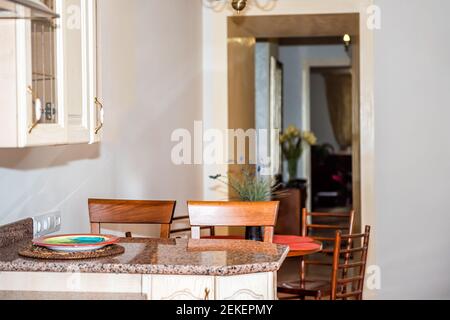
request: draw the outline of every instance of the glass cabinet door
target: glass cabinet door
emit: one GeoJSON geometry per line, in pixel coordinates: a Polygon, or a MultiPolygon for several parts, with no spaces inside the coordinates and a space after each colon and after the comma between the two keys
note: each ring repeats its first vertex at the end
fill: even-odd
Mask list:
{"type": "MultiPolygon", "coordinates": [[[[46,19],[23,20],[19,19],[16,24],[17,77],[18,91],[18,118],[19,122],[18,143],[19,147],[59,144],[63,144],[67,142],[66,122],[64,110],[64,104],[61,83],[62,75],[58,58],[61,40],[59,34],[59,19],[52,20],[46,19]]],[[[40,0],[53,10],[57,11],[59,0],[40,0]]]]}
{"type": "MultiPolygon", "coordinates": [[[[41,20],[31,20],[31,54],[32,82],[30,90],[33,97],[32,102],[34,106],[34,112],[35,124],[57,124],[59,115],[58,108],[57,79],[56,48],[56,21],[43,19],[41,20]]],[[[55,0],[42,0],[51,10],[55,10],[55,0]]]]}
{"type": "Polygon", "coordinates": [[[26,107],[21,116],[27,127],[26,132],[19,144],[23,146],[84,143],[92,142],[93,131],[97,128],[102,127],[99,123],[102,107],[100,100],[96,98],[96,21],[96,0],[40,0],[57,13],[60,17],[51,21],[44,19],[18,22],[19,35],[22,31],[24,42],[22,50],[26,64],[21,71],[23,83],[27,89],[27,96],[22,96],[22,102],[26,107]]]}

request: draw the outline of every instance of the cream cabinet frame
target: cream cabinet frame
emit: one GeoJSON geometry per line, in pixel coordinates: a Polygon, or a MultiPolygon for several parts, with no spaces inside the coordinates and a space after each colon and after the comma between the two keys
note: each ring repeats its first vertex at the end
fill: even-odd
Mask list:
{"type": "Polygon", "coordinates": [[[33,86],[35,82],[33,75],[33,56],[38,50],[32,44],[32,21],[20,19],[14,20],[0,20],[0,97],[0,148],[19,148],[40,146],[90,143],[100,142],[103,125],[103,106],[98,93],[99,84],[97,74],[97,0],[55,0],[55,10],[60,16],[54,22],[54,51],[38,53],[44,55],[54,54],[55,76],[56,108],[58,116],[54,123],[36,123],[37,106],[33,102],[33,86]]]}
{"type": "Polygon", "coordinates": [[[74,293],[78,292],[103,293],[142,294],[149,300],[231,300],[277,300],[277,281],[276,272],[259,273],[230,276],[171,275],[110,274],[69,273],[33,272],[0,272],[0,291],[25,292],[35,292],[74,293]]]}

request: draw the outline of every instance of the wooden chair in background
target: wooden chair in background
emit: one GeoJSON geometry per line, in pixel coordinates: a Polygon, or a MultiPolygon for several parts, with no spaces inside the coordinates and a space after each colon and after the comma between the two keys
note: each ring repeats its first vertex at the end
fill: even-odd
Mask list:
{"type": "Polygon", "coordinates": [[[309,212],[305,209],[302,210],[302,226],[301,235],[304,237],[310,237],[317,241],[323,242],[324,247],[323,253],[330,253],[329,248],[333,249],[335,232],[339,230],[347,234],[353,233],[355,212],[353,211],[341,213],[329,212],[320,213],[318,212],[309,212]]]}
{"type": "MultiPolygon", "coordinates": [[[[366,226],[364,234],[350,235],[344,235],[339,231],[337,231],[335,241],[335,247],[334,247],[330,295],[331,300],[345,300],[352,298],[359,300],[363,300],[364,283],[367,263],[368,251],[371,230],[370,226],[366,226]],[[358,243],[362,243],[361,247],[353,247],[358,243]],[[348,247],[342,250],[343,245],[348,247]],[[345,262],[341,263],[342,259],[345,262]]],[[[328,294],[321,291],[318,298],[320,299],[323,293],[328,294]]]]}
{"type": "Polygon", "coordinates": [[[191,227],[191,237],[194,239],[201,239],[201,228],[208,227],[264,227],[264,242],[272,242],[277,218],[279,203],[278,201],[268,202],[201,202],[189,201],[188,208],[191,227]]]}
{"type": "MultiPolygon", "coordinates": [[[[176,205],[176,201],[154,201],[132,200],[117,200],[95,199],[89,199],[88,203],[91,227],[91,233],[99,234],[102,224],[161,224],[160,238],[169,238],[170,234],[170,229],[176,205]]],[[[127,232],[126,237],[132,237],[131,233],[127,232]]]]}
{"type": "MultiPolygon", "coordinates": [[[[281,283],[278,287],[278,292],[293,295],[293,298],[299,298],[304,299],[308,297],[318,298],[322,294],[320,290],[330,285],[330,277],[332,273],[332,266],[333,262],[331,258],[334,251],[335,243],[335,235],[338,230],[346,234],[351,234],[354,226],[354,211],[343,213],[335,213],[331,212],[321,213],[311,213],[304,209],[302,213],[302,237],[308,237],[323,243],[323,247],[322,251],[307,258],[300,257],[300,281],[281,283]],[[314,267],[314,275],[310,270],[314,267]]],[[[350,255],[347,254],[345,258],[350,259],[350,255]]]]}

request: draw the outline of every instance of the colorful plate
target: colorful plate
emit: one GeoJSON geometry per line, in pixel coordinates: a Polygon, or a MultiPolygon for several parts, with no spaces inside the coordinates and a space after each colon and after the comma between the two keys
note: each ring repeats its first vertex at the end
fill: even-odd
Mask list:
{"type": "Polygon", "coordinates": [[[102,248],[106,246],[114,244],[118,242],[119,238],[114,236],[108,235],[79,234],[78,234],[49,236],[33,240],[33,244],[39,246],[47,248],[51,250],[65,252],[79,252],[94,251],[102,248]]]}

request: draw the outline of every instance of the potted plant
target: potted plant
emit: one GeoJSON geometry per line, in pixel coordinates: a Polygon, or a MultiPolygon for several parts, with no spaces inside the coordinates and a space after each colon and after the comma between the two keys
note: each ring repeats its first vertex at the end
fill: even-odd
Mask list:
{"type": "Polygon", "coordinates": [[[288,166],[289,182],[297,181],[298,175],[298,163],[303,153],[305,143],[311,146],[317,144],[317,139],[313,132],[307,131],[302,131],[291,124],[285,132],[281,134],[280,139],[280,143],[282,148],[282,152],[284,157],[287,162],[288,166]]]}
{"type": "MultiPolygon", "coordinates": [[[[235,196],[231,198],[234,200],[248,202],[259,202],[270,201],[274,195],[280,193],[278,190],[278,185],[274,185],[274,180],[270,177],[260,175],[260,169],[253,170],[243,169],[239,175],[235,174],[230,174],[227,176],[220,175],[210,176],[210,179],[218,181],[230,187],[234,191],[235,196]]],[[[263,232],[262,227],[246,227],[246,240],[263,241],[263,232]]]]}

